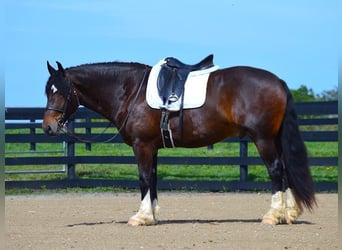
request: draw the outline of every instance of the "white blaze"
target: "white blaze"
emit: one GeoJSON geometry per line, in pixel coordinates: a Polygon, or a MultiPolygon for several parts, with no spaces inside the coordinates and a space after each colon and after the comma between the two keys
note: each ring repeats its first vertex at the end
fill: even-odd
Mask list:
{"type": "Polygon", "coordinates": [[[53,93],[53,94],[57,92],[58,90],[54,84],[51,86],[51,89],[53,93]]]}

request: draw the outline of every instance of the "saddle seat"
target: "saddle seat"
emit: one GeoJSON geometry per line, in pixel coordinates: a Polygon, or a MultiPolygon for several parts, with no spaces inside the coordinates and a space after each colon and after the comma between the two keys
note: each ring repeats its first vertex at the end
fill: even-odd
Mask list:
{"type": "Polygon", "coordinates": [[[214,66],[213,61],[213,55],[211,54],[199,62],[199,63],[191,65],[190,64],[186,64],[177,59],[173,57],[169,57],[165,58],[165,61],[168,66],[174,68],[179,68],[187,69],[191,71],[200,70],[206,69],[211,67],[214,66]]]}

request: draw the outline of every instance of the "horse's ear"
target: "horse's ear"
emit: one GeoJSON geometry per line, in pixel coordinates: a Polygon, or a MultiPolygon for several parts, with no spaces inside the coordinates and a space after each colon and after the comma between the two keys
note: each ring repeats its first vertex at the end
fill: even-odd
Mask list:
{"type": "Polygon", "coordinates": [[[63,76],[65,76],[65,71],[61,63],[57,61],[55,62],[57,63],[59,72],[62,73],[63,76]]]}
{"type": "Polygon", "coordinates": [[[51,75],[55,74],[56,72],[56,71],[49,63],[49,61],[47,61],[47,67],[50,74],[51,75]]]}

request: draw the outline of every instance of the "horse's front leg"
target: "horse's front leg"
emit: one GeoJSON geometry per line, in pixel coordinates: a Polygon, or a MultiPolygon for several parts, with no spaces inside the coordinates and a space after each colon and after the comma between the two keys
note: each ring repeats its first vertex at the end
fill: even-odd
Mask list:
{"type": "Polygon", "coordinates": [[[142,225],[155,225],[158,221],[158,216],[159,208],[157,200],[157,150],[153,150],[153,147],[145,144],[140,143],[132,147],[134,151],[138,164],[139,174],[140,187],[141,191],[141,203],[138,212],[133,216],[129,219],[128,223],[135,226],[142,225]]]}

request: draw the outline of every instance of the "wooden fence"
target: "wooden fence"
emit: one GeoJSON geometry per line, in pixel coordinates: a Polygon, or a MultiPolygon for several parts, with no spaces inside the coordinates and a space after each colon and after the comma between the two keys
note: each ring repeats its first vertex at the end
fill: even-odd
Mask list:
{"type": "MultiPolygon", "coordinates": [[[[43,186],[47,188],[69,187],[116,186],[131,188],[138,188],[138,181],[116,180],[94,180],[76,178],[75,171],[77,164],[136,164],[135,156],[79,156],[75,154],[75,143],[81,143],[63,133],[58,137],[49,137],[43,134],[41,128],[41,122],[45,109],[41,108],[6,108],[5,115],[5,127],[6,131],[5,138],[5,143],[30,143],[30,150],[26,153],[36,152],[36,143],[64,143],[65,147],[60,149],[65,153],[60,156],[27,156],[15,157],[5,156],[6,170],[12,166],[33,165],[31,166],[60,164],[66,166],[67,179],[58,181],[5,181],[6,188],[18,187],[39,188],[43,186]],[[17,129],[29,129],[30,133],[16,133],[17,129]]],[[[240,152],[238,157],[158,157],[158,164],[183,165],[240,165],[240,180],[227,182],[221,181],[158,181],[158,189],[184,189],[229,190],[245,190],[270,189],[270,183],[248,181],[248,166],[255,165],[264,165],[259,157],[248,156],[248,145],[251,141],[247,138],[232,138],[223,142],[240,142],[240,152]]],[[[299,125],[304,126],[311,126],[310,130],[301,132],[305,141],[320,142],[337,142],[338,138],[337,126],[338,122],[338,106],[337,101],[327,102],[296,103],[296,107],[299,117],[299,125]],[[315,130],[314,126],[319,126],[320,130],[315,130]],[[330,129],[324,130],[325,127],[330,129]]],[[[95,128],[105,128],[109,124],[101,116],[85,108],[80,108],[71,118],[68,126],[72,129],[81,128],[86,132],[77,135],[99,142],[106,140],[110,134],[90,133],[95,128]]],[[[337,167],[339,161],[337,157],[309,157],[310,166],[330,166],[337,167]]],[[[337,190],[337,183],[315,183],[316,190],[337,190]]],[[[105,143],[122,143],[120,135],[105,143]]],[[[91,144],[86,144],[87,149],[91,149],[91,144]]],[[[7,173],[13,173],[10,169],[7,173]]]]}

